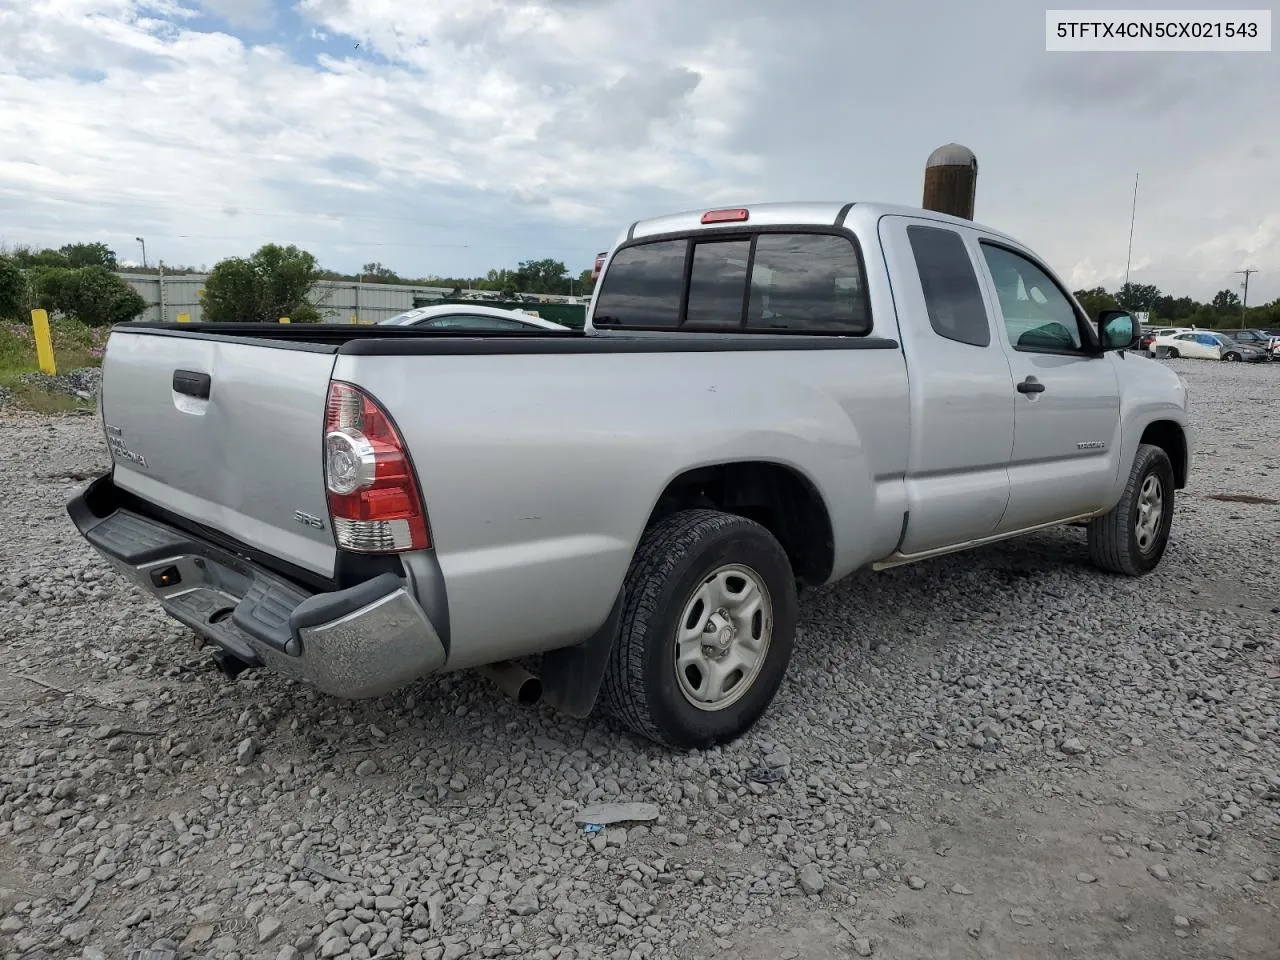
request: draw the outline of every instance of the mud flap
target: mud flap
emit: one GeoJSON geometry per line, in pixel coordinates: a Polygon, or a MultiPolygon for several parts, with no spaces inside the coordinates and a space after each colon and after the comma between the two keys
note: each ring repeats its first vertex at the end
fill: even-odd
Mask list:
{"type": "Polygon", "coordinates": [[[595,704],[602,681],[610,652],[619,632],[625,600],[625,586],[620,591],[605,622],[598,631],[580,643],[548,652],[543,655],[540,672],[543,689],[543,701],[564,714],[579,719],[584,719],[589,716],[595,704]]]}

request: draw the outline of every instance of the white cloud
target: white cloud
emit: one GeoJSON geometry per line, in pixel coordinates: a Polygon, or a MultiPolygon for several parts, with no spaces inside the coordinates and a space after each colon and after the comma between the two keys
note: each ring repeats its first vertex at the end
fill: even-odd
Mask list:
{"type": "Polygon", "coordinates": [[[275,12],[272,0],[196,0],[206,11],[219,17],[235,27],[266,28],[275,22],[275,12]]]}
{"type": "Polygon", "coordinates": [[[473,270],[551,254],[582,270],[630,219],[706,204],[764,199],[876,199],[917,203],[924,158],[939,143],[959,139],[979,155],[978,218],[1022,237],[1080,286],[1118,282],[1124,268],[1133,171],[1143,170],[1133,262],[1134,278],[1207,297],[1241,266],[1256,266],[1249,299],[1280,296],[1280,241],[1274,212],[1279,191],[1275,58],[1089,58],[1043,53],[1042,12],[1012,0],[996,0],[980,13],[950,4],[866,8],[832,0],[806,0],[804,17],[785,17],[771,0],[461,0],[301,0],[277,7],[264,0],[48,0],[0,8],[0,196],[6,210],[0,240],[46,242],[104,238],[123,252],[147,234],[149,253],[179,262],[207,263],[269,240],[303,243],[336,268],[376,259],[409,273],[473,270]],[[217,15],[231,33],[195,30],[200,12],[217,15]],[[254,45],[232,34],[245,28],[273,42],[254,45]]]}

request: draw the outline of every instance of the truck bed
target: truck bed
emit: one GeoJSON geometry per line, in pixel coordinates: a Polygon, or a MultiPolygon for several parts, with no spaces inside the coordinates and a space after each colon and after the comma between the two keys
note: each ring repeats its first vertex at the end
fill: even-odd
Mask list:
{"type": "Polygon", "coordinates": [[[103,410],[119,489],[187,521],[220,531],[254,550],[332,582],[342,557],[329,526],[322,455],[326,396],[331,382],[353,383],[381,403],[405,441],[427,511],[433,564],[438,564],[448,597],[452,666],[471,666],[574,643],[598,629],[609,613],[637,542],[664,492],[677,482],[705,482],[698,469],[730,462],[762,464],[814,492],[830,509],[818,581],[890,554],[900,538],[905,507],[904,469],[910,429],[905,361],[895,339],[870,336],[525,333],[476,334],[334,324],[125,324],[114,329],[104,365],[103,410]],[[206,399],[182,394],[175,376],[204,380],[206,399]]]}

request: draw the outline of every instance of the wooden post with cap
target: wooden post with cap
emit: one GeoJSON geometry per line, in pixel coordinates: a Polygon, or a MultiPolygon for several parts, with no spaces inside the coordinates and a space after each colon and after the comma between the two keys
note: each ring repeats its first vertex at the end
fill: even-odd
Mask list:
{"type": "Polygon", "coordinates": [[[922,208],[947,214],[969,220],[973,220],[978,166],[976,156],[968,148],[956,143],[950,143],[936,149],[927,160],[925,171],[922,208]]]}

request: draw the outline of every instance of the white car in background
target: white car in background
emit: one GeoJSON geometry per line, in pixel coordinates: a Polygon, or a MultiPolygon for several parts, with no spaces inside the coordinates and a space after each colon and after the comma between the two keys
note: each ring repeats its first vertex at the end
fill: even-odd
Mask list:
{"type": "Polygon", "coordinates": [[[530,332],[534,331],[555,332],[570,332],[569,327],[529,314],[500,308],[467,304],[445,304],[418,308],[379,321],[379,325],[409,326],[479,333],[502,332],[530,332]]]}
{"type": "Polygon", "coordinates": [[[1222,334],[1201,330],[1156,337],[1151,346],[1153,351],[1159,355],[1164,352],[1160,348],[1167,348],[1167,356],[1173,360],[1180,357],[1228,361],[1267,362],[1270,358],[1266,351],[1254,346],[1236,342],[1222,334]]]}
{"type": "Polygon", "coordinates": [[[1155,355],[1154,341],[1160,337],[1168,337],[1176,334],[1196,331],[1195,327],[1147,327],[1143,328],[1139,343],[1138,350],[1155,355]]]}

